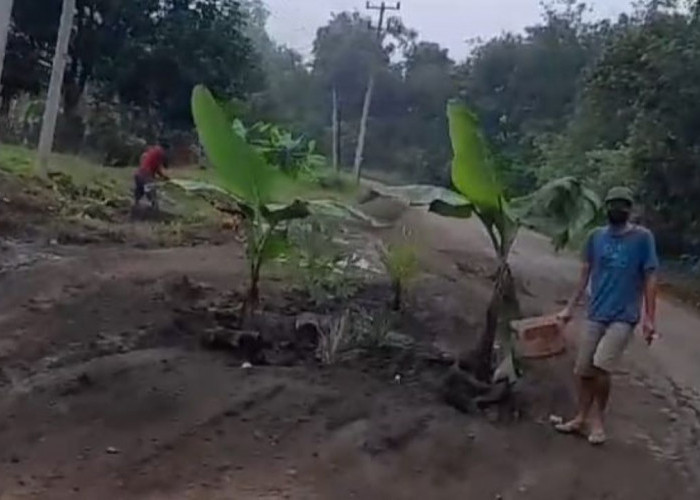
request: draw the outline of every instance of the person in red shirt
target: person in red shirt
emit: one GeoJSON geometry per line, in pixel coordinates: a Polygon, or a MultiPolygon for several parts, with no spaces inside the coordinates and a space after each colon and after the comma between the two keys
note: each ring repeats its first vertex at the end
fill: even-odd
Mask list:
{"type": "Polygon", "coordinates": [[[158,209],[157,193],[155,187],[155,181],[159,179],[166,180],[170,178],[165,174],[164,169],[168,167],[168,155],[169,145],[162,140],[159,145],[149,147],[142,155],[140,161],[140,165],[134,176],[134,207],[138,207],[142,198],[146,197],[154,209],[158,209]]]}

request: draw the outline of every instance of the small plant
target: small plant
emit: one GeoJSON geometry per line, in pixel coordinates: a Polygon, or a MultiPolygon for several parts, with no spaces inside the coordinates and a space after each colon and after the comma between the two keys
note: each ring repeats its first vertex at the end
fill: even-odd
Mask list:
{"type": "Polygon", "coordinates": [[[390,279],[393,293],[392,308],[395,311],[400,310],[402,306],[403,296],[407,286],[417,277],[419,270],[419,262],[416,249],[409,241],[409,234],[407,228],[403,227],[403,241],[397,244],[382,245],[380,248],[381,260],[390,279]]]}
{"type": "Polygon", "coordinates": [[[380,311],[371,311],[363,310],[358,312],[355,316],[354,327],[359,338],[358,343],[365,349],[369,351],[374,351],[386,347],[389,343],[389,338],[397,318],[393,312],[385,309],[380,311]]]}
{"type": "Polygon", "coordinates": [[[332,365],[338,362],[342,354],[355,343],[351,319],[351,314],[349,310],[345,310],[339,317],[333,321],[328,329],[321,329],[317,354],[321,362],[326,365],[332,365]]]}
{"type": "Polygon", "coordinates": [[[337,237],[339,229],[332,219],[316,217],[293,223],[289,229],[289,238],[294,247],[292,263],[302,285],[314,303],[321,304],[331,299],[347,299],[356,291],[352,258],[337,237]]]}

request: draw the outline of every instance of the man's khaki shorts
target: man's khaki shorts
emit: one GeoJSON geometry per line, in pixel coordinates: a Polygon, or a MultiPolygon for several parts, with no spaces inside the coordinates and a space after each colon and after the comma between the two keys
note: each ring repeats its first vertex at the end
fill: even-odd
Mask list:
{"type": "Polygon", "coordinates": [[[575,371],[576,375],[585,376],[594,375],[594,367],[609,373],[613,371],[619,362],[622,355],[633,336],[635,326],[628,323],[618,322],[608,324],[592,321],[588,321],[579,341],[579,345],[575,371]]]}

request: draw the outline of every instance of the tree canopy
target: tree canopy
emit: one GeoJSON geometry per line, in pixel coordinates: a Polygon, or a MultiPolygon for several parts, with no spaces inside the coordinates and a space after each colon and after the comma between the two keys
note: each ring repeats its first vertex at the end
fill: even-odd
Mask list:
{"type": "MultiPolygon", "coordinates": [[[[576,0],[554,0],[544,6],[542,20],[519,33],[507,33],[476,43],[466,60],[455,62],[441,45],[424,39],[397,18],[389,19],[383,37],[370,27],[370,19],[357,12],[337,12],[317,31],[311,54],[302,54],[273,40],[265,29],[269,14],[262,0],[77,0],[78,10],[73,31],[63,97],[63,116],[84,122],[80,104],[85,97],[102,106],[127,107],[129,119],[116,122],[120,131],[128,123],[136,136],[145,134],[136,124],[153,119],[162,129],[191,131],[189,96],[194,84],[203,83],[220,99],[236,99],[247,127],[261,120],[275,123],[308,140],[314,140],[329,157],[331,148],[333,95],[337,95],[340,112],[340,164],[349,168],[357,141],[363,99],[370,72],[375,75],[376,87],[369,118],[365,155],[367,170],[408,181],[449,184],[449,162],[452,156],[444,108],[449,99],[459,95],[480,118],[507,195],[524,194],[558,177],[573,175],[601,193],[614,184],[626,184],[636,189],[643,209],[643,219],[658,231],[663,249],[672,252],[700,251],[700,169],[700,139],[697,134],[700,117],[700,3],[671,0],[639,1],[636,10],[613,20],[591,21],[586,5],[576,0]]],[[[25,0],[15,3],[2,88],[2,114],[19,95],[40,96],[46,84],[62,0],[25,0]]]]}
{"type": "MultiPolygon", "coordinates": [[[[243,95],[257,85],[261,79],[250,41],[244,34],[245,16],[238,2],[231,0],[78,0],[63,90],[63,113],[72,114],[89,84],[104,101],[117,98],[123,103],[154,109],[162,120],[173,127],[190,127],[189,98],[193,85],[204,82],[217,92],[243,95]]],[[[61,9],[61,0],[24,0],[15,3],[8,47],[8,62],[3,80],[3,102],[22,92],[36,93],[45,86],[61,9]]]]}

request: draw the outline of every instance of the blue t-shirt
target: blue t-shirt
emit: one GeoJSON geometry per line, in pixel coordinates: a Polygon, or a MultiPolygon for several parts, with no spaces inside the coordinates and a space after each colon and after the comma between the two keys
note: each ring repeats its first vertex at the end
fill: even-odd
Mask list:
{"type": "Polygon", "coordinates": [[[629,231],[618,235],[608,227],[600,228],[592,232],[588,239],[584,252],[584,260],[591,265],[590,292],[588,308],[588,318],[593,321],[605,323],[620,322],[635,324],[639,323],[645,280],[647,274],[657,269],[659,265],[654,238],[650,231],[640,226],[633,226],[629,231]]]}

